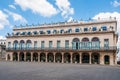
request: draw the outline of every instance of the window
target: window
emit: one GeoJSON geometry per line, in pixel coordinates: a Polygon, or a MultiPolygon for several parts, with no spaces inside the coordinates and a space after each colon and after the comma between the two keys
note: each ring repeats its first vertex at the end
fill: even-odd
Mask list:
{"type": "Polygon", "coordinates": [[[60,41],[57,41],[57,49],[60,49],[60,41]]]}
{"type": "Polygon", "coordinates": [[[65,40],[65,49],[69,49],[69,40],[65,40]]]}
{"type": "Polygon", "coordinates": [[[79,32],[80,31],[78,27],[77,29],[76,27],[75,32],[79,32]]]}
{"type": "Polygon", "coordinates": [[[11,42],[8,42],[8,48],[11,48],[11,42]]]}
{"type": "Polygon", "coordinates": [[[17,32],[16,35],[19,35],[20,32],[17,32]]]}
{"type": "Polygon", "coordinates": [[[41,47],[43,50],[45,46],[45,42],[43,41],[41,41],[41,47]]]}
{"type": "Polygon", "coordinates": [[[105,49],[109,48],[109,39],[104,39],[104,47],[105,49]]]}
{"type": "Polygon", "coordinates": [[[34,41],[34,48],[37,49],[37,41],[34,41]]]}
{"type": "Polygon", "coordinates": [[[47,33],[50,34],[52,32],[49,30],[47,30],[47,33]]]}
{"type": "Polygon", "coordinates": [[[103,26],[101,27],[103,31],[107,31],[107,27],[105,26],[103,26]]]}
{"type": "Polygon", "coordinates": [[[61,31],[60,29],[60,33],[64,33],[64,32],[63,28],[61,31]]]}
{"type": "Polygon", "coordinates": [[[71,33],[72,31],[72,29],[68,29],[68,33],[71,33]]]}
{"type": "Polygon", "coordinates": [[[94,27],[93,26],[92,31],[96,31],[97,29],[98,28],[94,27]]]}
{"type": "Polygon", "coordinates": [[[53,30],[53,33],[56,34],[57,32],[57,30],[53,30]]]}
{"type": "Polygon", "coordinates": [[[88,31],[88,28],[84,28],[84,31],[88,31]]]}
{"type": "Polygon", "coordinates": [[[49,41],[49,47],[51,50],[52,46],[52,41],[49,41]]]}
{"type": "Polygon", "coordinates": [[[37,31],[32,32],[34,33],[35,36],[37,33],[37,31]]]}
{"type": "Polygon", "coordinates": [[[31,35],[31,32],[26,33],[29,35],[31,35]]]}
{"type": "Polygon", "coordinates": [[[25,32],[22,32],[21,35],[25,35],[25,32]]]}
{"type": "Polygon", "coordinates": [[[40,31],[40,34],[44,34],[44,32],[42,31],[40,31]]]}

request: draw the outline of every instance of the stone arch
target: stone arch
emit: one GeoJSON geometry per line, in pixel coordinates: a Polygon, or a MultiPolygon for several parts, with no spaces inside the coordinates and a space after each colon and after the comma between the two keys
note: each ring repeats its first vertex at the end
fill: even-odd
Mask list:
{"type": "Polygon", "coordinates": [[[66,63],[70,63],[71,62],[70,59],[71,58],[70,53],[64,53],[64,62],[66,63]]]}
{"type": "Polygon", "coordinates": [[[72,54],[73,58],[72,56],[73,62],[74,63],[79,63],[80,61],[80,57],[79,53],[74,53],[72,54]]]}
{"type": "Polygon", "coordinates": [[[92,64],[100,64],[100,54],[98,53],[92,53],[91,58],[92,64]]]}
{"type": "Polygon", "coordinates": [[[53,53],[48,53],[47,56],[48,60],[47,58],[48,62],[53,62],[54,61],[54,57],[53,53]]]}
{"type": "Polygon", "coordinates": [[[33,61],[38,61],[38,53],[33,53],[33,61]]]}
{"type": "Polygon", "coordinates": [[[15,52],[13,54],[13,61],[17,61],[18,59],[18,54],[19,53],[15,52]]]}
{"type": "Polygon", "coordinates": [[[46,58],[45,53],[40,53],[40,60],[41,62],[45,62],[46,58]]]}
{"type": "Polygon", "coordinates": [[[55,56],[55,62],[62,62],[62,54],[60,53],[56,53],[55,56]]]}
{"type": "Polygon", "coordinates": [[[24,53],[22,52],[21,51],[19,55],[20,61],[24,61],[24,53]]]}
{"type": "Polygon", "coordinates": [[[89,53],[82,53],[82,63],[89,63],[89,53]]]}
{"type": "Polygon", "coordinates": [[[26,61],[31,61],[31,54],[32,53],[28,52],[26,54],[26,61]]]}

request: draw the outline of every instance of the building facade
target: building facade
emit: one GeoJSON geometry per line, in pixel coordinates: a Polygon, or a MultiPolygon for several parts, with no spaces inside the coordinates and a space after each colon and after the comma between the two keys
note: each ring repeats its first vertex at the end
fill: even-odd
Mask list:
{"type": "Polygon", "coordinates": [[[84,64],[82,63],[91,64],[107,64],[112,65],[116,64],[116,57],[117,49],[116,47],[117,43],[117,39],[118,37],[116,33],[117,27],[117,21],[115,20],[108,20],[100,21],[90,21],[86,22],[82,21],[76,22],[63,22],[50,24],[36,25],[38,26],[33,25],[31,26],[25,25],[27,26],[16,27],[16,25],[13,29],[13,33],[7,35],[7,44],[6,42],[7,47],[7,51],[6,60],[9,61],[29,61],[46,62],[65,63],[73,63],[84,64]]]}
{"type": "Polygon", "coordinates": [[[6,50],[6,39],[0,39],[0,60],[5,60],[6,50]]]}

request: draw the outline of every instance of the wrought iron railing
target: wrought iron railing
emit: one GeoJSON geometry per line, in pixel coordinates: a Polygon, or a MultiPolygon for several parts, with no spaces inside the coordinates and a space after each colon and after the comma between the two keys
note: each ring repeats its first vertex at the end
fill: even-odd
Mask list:
{"type": "Polygon", "coordinates": [[[22,51],[26,50],[30,51],[28,50],[117,50],[117,47],[115,46],[111,46],[109,47],[102,47],[96,48],[98,47],[94,48],[96,47],[92,48],[94,47],[84,48],[86,47],[77,49],[70,47],[69,48],[61,47],[58,48],[54,47],[51,48],[47,47],[43,48],[37,47],[33,48],[35,47],[25,48],[13,48],[9,47],[11,48],[7,48],[5,49],[9,51],[10,49],[10,51],[13,50],[24,50],[22,51]]]}

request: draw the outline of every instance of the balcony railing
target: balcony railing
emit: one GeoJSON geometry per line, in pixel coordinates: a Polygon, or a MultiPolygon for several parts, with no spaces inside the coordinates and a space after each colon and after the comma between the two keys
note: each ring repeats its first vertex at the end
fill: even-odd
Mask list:
{"type": "Polygon", "coordinates": [[[96,50],[115,50],[113,51],[117,50],[117,47],[115,46],[112,46],[108,47],[102,47],[96,48],[98,47],[94,48],[90,47],[92,48],[84,48],[74,49],[71,47],[67,48],[63,47],[57,48],[55,47],[51,48],[47,47],[43,48],[37,47],[33,48],[35,47],[27,48],[6,48],[7,51],[28,51],[32,50],[33,52],[33,50],[37,51],[44,50],[42,51],[49,50],[47,51],[51,50],[54,51],[52,50],[62,51],[66,51],[64,50],[69,51],[70,50],[77,51],[75,50],[79,51],[83,51],[96,50]]]}

